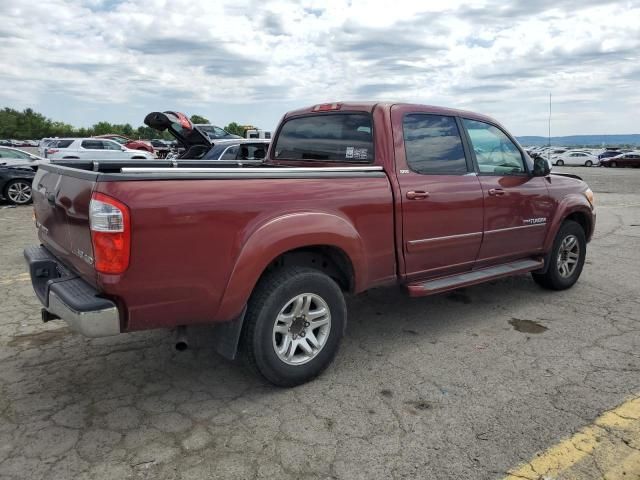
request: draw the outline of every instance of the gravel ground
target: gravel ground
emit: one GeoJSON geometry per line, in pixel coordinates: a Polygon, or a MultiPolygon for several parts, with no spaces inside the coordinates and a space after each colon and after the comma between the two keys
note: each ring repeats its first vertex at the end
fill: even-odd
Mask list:
{"type": "Polygon", "coordinates": [[[207,329],[192,334],[195,347],[181,354],[172,350],[173,335],[165,331],[143,332],[90,341],[72,333],[62,322],[40,323],[38,304],[22,262],[22,247],[37,242],[29,208],[0,208],[0,416],[0,479],[91,479],[310,478],[369,479],[386,478],[485,479],[504,477],[505,472],[569,435],[640,389],[640,170],[557,168],[584,176],[596,192],[599,221],[581,280],[568,292],[544,292],[526,275],[428,298],[408,299],[398,290],[376,290],[349,300],[349,329],[335,364],[315,382],[290,390],[273,388],[247,373],[241,366],[221,359],[207,346],[207,329]]]}

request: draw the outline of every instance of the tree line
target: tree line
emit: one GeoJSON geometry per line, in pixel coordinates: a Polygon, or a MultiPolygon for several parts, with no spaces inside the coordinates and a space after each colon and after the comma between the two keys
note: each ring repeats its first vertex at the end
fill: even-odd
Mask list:
{"type": "MultiPolygon", "coordinates": [[[[137,139],[153,139],[157,138],[168,139],[174,138],[167,132],[160,132],[147,126],[133,127],[130,123],[120,124],[114,124],[104,121],[99,122],[90,127],[77,127],[61,122],[50,119],[30,108],[21,111],[10,108],[0,109],[0,139],[14,139],[18,140],[35,139],[50,137],[86,137],[105,134],[118,134],[137,139]]],[[[232,122],[223,128],[229,132],[242,135],[241,128],[236,122],[232,122]]],[[[199,115],[193,115],[191,119],[193,123],[210,123],[208,119],[199,115]]]]}

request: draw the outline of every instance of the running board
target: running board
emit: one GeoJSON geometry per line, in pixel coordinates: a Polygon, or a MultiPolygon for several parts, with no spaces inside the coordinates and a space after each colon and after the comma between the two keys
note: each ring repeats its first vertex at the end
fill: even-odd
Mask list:
{"type": "Polygon", "coordinates": [[[499,278],[529,272],[542,268],[544,264],[544,260],[527,259],[467,272],[442,278],[431,280],[425,282],[408,284],[407,288],[409,295],[413,297],[426,296],[481,283],[499,278]]]}

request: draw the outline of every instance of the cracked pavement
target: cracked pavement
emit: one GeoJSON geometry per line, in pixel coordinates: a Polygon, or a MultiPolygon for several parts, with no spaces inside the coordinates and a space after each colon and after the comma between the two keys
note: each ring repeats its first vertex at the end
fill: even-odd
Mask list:
{"type": "MultiPolygon", "coordinates": [[[[581,429],[640,390],[640,170],[569,168],[556,169],[584,176],[596,193],[598,224],[581,279],[573,289],[555,293],[540,289],[527,274],[434,297],[409,299],[399,290],[375,290],[349,300],[349,328],[335,363],[316,381],[291,390],[272,388],[246,371],[241,364],[224,361],[209,348],[210,331],[205,327],[192,330],[190,351],[174,352],[172,332],[158,330],[90,340],[73,333],[60,321],[40,323],[40,308],[22,261],[22,247],[37,242],[30,208],[0,208],[1,271],[0,276],[0,479],[105,479],[298,478],[375,479],[379,478],[490,479],[504,477],[507,472],[581,429]]],[[[639,437],[628,441],[637,448],[639,437]]]]}

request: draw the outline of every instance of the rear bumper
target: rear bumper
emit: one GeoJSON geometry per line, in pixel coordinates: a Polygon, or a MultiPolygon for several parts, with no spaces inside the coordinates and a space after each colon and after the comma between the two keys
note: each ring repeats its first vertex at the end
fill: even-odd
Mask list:
{"type": "Polygon", "coordinates": [[[24,255],[30,274],[33,288],[45,311],[50,313],[46,316],[51,320],[51,315],[63,319],[75,331],[89,337],[101,337],[115,335],[120,333],[120,321],[118,309],[115,303],[107,299],[99,297],[99,292],[94,288],[69,270],[43,246],[30,246],[24,249],[24,255]]]}

